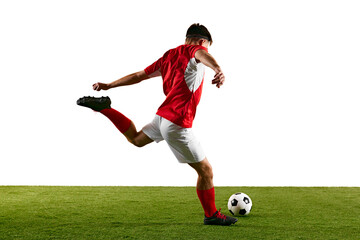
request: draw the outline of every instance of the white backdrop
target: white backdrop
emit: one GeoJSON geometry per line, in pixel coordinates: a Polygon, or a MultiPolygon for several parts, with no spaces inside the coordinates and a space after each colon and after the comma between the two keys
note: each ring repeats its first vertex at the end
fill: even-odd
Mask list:
{"type": "Polygon", "coordinates": [[[139,128],[149,122],[164,99],[160,77],[133,86],[114,89],[107,92],[93,92],[91,87],[96,81],[110,82],[130,73],[143,69],[157,59],[167,50],[184,43],[186,30],[193,23],[203,23],[213,35],[214,43],[209,50],[221,65],[226,76],[226,83],[220,90],[209,84],[214,72],[207,68],[203,94],[194,124],[194,130],[201,142],[214,169],[216,186],[360,186],[357,163],[360,159],[360,7],[359,1],[183,1],[35,1],[0,1],[0,42],[1,118],[0,185],[136,185],[195,186],[196,172],[186,165],[179,164],[164,142],[139,149],[130,145],[109,121],[102,115],[76,105],[76,100],[85,95],[110,96],[113,102],[112,106],[131,118],[139,128]]]}

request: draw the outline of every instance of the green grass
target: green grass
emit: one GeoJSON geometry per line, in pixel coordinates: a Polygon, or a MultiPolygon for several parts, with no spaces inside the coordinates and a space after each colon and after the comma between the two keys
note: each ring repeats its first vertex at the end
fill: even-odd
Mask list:
{"type": "Polygon", "coordinates": [[[278,187],[216,187],[216,198],[217,206],[222,208],[224,213],[228,215],[227,206],[227,200],[231,194],[240,191],[247,193],[253,199],[253,210],[247,217],[241,217],[237,224],[227,227],[202,225],[203,213],[194,188],[188,187],[42,187],[20,186],[16,187],[0,186],[0,239],[158,239],[337,239],[360,239],[360,188],[318,188],[278,187]]]}

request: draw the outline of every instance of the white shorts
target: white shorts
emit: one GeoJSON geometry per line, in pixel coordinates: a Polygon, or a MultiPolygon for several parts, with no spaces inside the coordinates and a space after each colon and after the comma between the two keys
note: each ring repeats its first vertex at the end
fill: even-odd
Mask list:
{"type": "Polygon", "coordinates": [[[166,119],[156,115],[152,122],[146,125],[142,130],[149,138],[157,142],[157,143],[163,140],[165,140],[176,157],[180,163],[194,163],[199,162],[205,159],[205,154],[199,142],[194,135],[191,128],[184,128],[175,124],[171,122],[166,119]]]}

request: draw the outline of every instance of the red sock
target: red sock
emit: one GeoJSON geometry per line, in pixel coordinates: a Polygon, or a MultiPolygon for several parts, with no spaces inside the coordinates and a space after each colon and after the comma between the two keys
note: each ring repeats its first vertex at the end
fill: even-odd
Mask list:
{"type": "Polygon", "coordinates": [[[214,186],[213,188],[206,190],[201,190],[197,189],[197,193],[198,197],[199,198],[205,213],[206,218],[207,217],[212,217],[217,210],[217,209],[215,205],[215,193],[214,186]]]}
{"type": "Polygon", "coordinates": [[[116,110],[112,108],[107,108],[100,111],[100,112],[112,121],[112,122],[117,128],[121,133],[125,133],[129,128],[131,124],[131,120],[129,119],[121,113],[116,110]]]}

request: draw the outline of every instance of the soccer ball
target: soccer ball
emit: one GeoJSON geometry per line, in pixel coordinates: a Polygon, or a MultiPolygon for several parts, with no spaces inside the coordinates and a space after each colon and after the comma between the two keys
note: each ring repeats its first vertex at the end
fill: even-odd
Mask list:
{"type": "Polygon", "coordinates": [[[243,193],[235,193],[229,198],[228,203],[228,209],[231,214],[235,216],[239,216],[248,215],[250,212],[252,208],[252,202],[250,198],[247,194],[243,193]]]}

